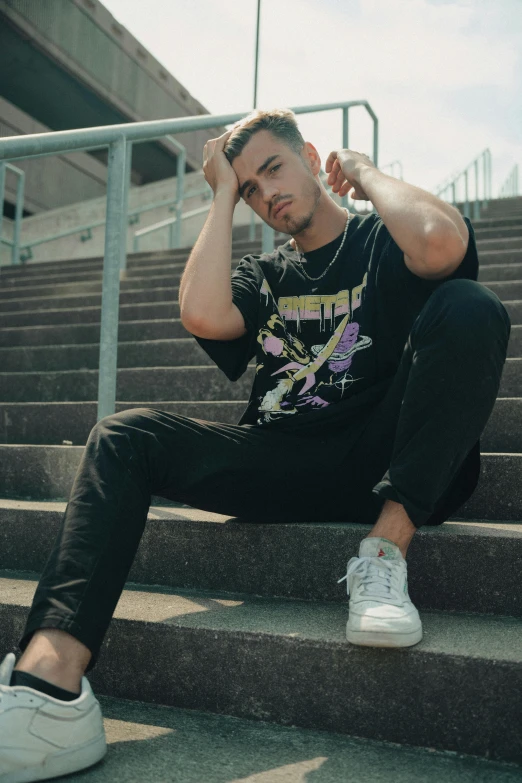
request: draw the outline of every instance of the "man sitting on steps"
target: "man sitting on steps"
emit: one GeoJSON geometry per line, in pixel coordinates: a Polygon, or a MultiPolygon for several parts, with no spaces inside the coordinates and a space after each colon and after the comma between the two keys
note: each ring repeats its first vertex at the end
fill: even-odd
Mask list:
{"type": "Polygon", "coordinates": [[[40,580],[19,646],[23,653],[15,668],[15,653],[8,653],[0,669],[0,783],[37,780],[78,770],[95,763],[106,751],[101,711],[84,674],[93,668],[141,539],[152,494],[251,521],[359,522],[372,525],[343,576],[349,596],[347,640],[358,645],[405,648],[422,640],[422,622],[408,595],[406,553],[413,535],[420,526],[442,524],[471,496],[478,480],[480,439],[496,400],[510,332],[509,316],[496,295],[477,282],[478,262],[473,226],[452,206],[425,191],[380,172],[367,156],[351,150],[333,150],[324,165],[335,193],[372,201],[378,214],[350,214],[329,196],[320,179],[321,161],[315,146],[303,139],[291,110],[256,111],[204,147],[204,175],[215,193],[209,215],[184,270],[179,292],[182,323],[231,381],[239,378],[255,356],[255,379],[246,410],[236,426],[206,421],[150,408],[134,408],[103,418],[90,432],[57,539],[40,580]],[[248,254],[231,274],[233,212],[241,197],[266,224],[292,237],[270,254],[248,254]]]}

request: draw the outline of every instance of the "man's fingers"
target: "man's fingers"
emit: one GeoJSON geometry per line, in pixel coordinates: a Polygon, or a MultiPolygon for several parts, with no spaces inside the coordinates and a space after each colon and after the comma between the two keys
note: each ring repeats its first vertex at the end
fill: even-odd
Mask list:
{"type": "Polygon", "coordinates": [[[325,172],[328,173],[331,169],[332,166],[337,158],[337,151],[332,151],[329,155],[326,162],[325,167],[325,172]]]}

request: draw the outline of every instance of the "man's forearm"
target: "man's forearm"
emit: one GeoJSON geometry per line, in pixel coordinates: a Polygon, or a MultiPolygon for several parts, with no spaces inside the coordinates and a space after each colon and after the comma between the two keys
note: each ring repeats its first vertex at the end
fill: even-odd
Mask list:
{"type": "Polygon", "coordinates": [[[460,214],[456,208],[424,190],[415,186],[387,175],[376,168],[369,166],[361,166],[358,171],[357,180],[377,211],[398,246],[409,256],[414,259],[422,259],[425,251],[426,245],[430,238],[454,237],[456,233],[464,239],[467,228],[460,214]]]}
{"type": "Polygon", "coordinates": [[[232,228],[234,204],[232,195],[227,192],[218,192],[215,197],[204,225],[189,257],[180,282],[179,299],[181,318],[186,322],[212,322],[232,307],[231,269],[232,251],[232,228]]]}

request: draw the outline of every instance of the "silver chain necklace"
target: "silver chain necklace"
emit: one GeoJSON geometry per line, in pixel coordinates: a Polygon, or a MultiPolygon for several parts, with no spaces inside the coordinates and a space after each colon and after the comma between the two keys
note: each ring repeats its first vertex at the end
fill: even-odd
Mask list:
{"type": "Polygon", "coordinates": [[[294,238],[296,253],[297,251],[297,261],[302,271],[307,278],[312,281],[316,281],[322,278],[333,264],[337,258],[344,244],[345,240],[347,234],[348,226],[353,215],[349,211],[347,208],[344,208],[348,216],[345,227],[344,232],[343,239],[339,248],[337,252],[332,260],[328,266],[319,277],[315,278],[308,275],[304,268],[300,259],[300,252],[298,248],[297,243],[294,238]]]}

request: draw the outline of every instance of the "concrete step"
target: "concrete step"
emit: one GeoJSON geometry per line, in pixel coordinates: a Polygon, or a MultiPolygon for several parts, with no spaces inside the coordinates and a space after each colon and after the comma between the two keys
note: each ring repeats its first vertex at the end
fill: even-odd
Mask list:
{"type": "MultiPolygon", "coordinates": [[[[55,309],[43,309],[15,311],[0,314],[0,327],[26,326],[56,324],[82,324],[99,322],[101,318],[101,306],[91,306],[59,307],[55,309]]],[[[119,310],[120,321],[146,320],[152,318],[179,318],[180,310],[177,293],[175,297],[169,300],[166,295],[164,301],[156,301],[136,302],[129,304],[120,303],[119,310]]],[[[522,298],[522,280],[509,280],[497,282],[488,282],[484,285],[491,289],[503,300],[514,300],[522,298]]],[[[164,279],[169,287],[174,284],[174,280],[170,277],[164,279]]],[[[147,287],[147,279],[143,278],[144,291],[147,287]]]]}
{"type": "MultiPolygon", "coordinates": [[[[66,329],[63,324],[32,326],[5,327],[0,330],[0,347],[56,345],[77,345],[99,343],[100,323],[84,323],[82,324],[68,324],[66,329]]],[[[172,339],[189,335],[179,319],[167,318],[160,319],[156,312],[156,317],[151,320],[138,320],[134,321],[120,320],[118,332],[119,340],[127,342],[137,340],[141,341],[165,339],[172,339]]],[[[510,316],[513,325],[522,324],[522,300],[505,300],[504,304],[510,316]]],[[[122,306],[120,312],[126,314],[122,306]]]]}
{"type": "MultiPolygon", "coordinates": [[[[71,324],[66,327],[62,324],[43,326],[26,326],[0,329],[0,346],[9,347],[24,345],[82,345],[88,343],[99,343],[100,335],[100,323],[95,323],[85,324],[71,324]]],[[[141,320],[129,322],[123,321],[119,323],[118,332],[119,340],[125,342],[165,339],[186,338],[189,334],[179,319],[165,318],[166,319],[141,320]]]]}
{"type": "MultiPolygon", "coordinates": [[[[0,366],[4,372],[25,372],[80,369],[97,369],[99,365],[99,343],[84,345],[18,346],[7,348],[0,348],[0,366]]],[[[118,351],[118,367],[123,368],[153,366],[200,365],[213,364],[211,359],[193,337],[180,338],[174,339],[152,340],[145,341],[119,342],[118,351]]],[[[508,349],[509,358],[522,357],[522,325],[514,325],[512,329],[508,349]]]]}
{"type": "MultiPolygon", "coordinates": [[[[306,780],[331,783],[346,783],[348,769],[350,780],[389,781],[390,770],[400,769],[400,783],[492,783],[513,783],[520,781],[520,768],[515,764],[488,760],[473,756],[389,743],[256,721],[105,696],[97,693],[103,712],[108,751],[102,762],[86,771],[88,783],[113,783],[117,781],[168,781],[172,783],[225,783],[302,783],[306,780]]],[[[74,783],[80,778],[77,774],[60,777],[60,783],[74,783]]]]}
{"type": "MultiPolygon", "coordinates": [[[[243,400],[248,398],[255,374],[255,363],[249,364],[243,376],[234,382],[229,381],[223,372],[211,363],[206,365],[123,368],[118,369],[116,393],[118,399],[131,401],[146,398],[155,402],[166,400],[243,400]]],[[[98,370],[66,370],[62,371],[20,372],[0,372],[0,401],[11,402],[37,402],[86,401],[98,399],[98,370]]],[[[503,371],[498,397],[522,397],[522,358],[506,359],[503,371]]]]}
{"type": "MultiPolygon", "coordinates": [[[[0,304],[0,313],[5,314],[10,312],[73,308],[80,306],[101,306],[102,297],[101,290],[93,292],[84,292],[83,290],[73,294],[41,296],[13,299],[3,299],[0,304]]],[[[178,300],[179,285],[168,287],[121,289],[119,299],[120,305],[139,303],[178,300]]],[[[496,279],[513,279],[499,277],[496,279]]]]}
{"type": "Polygon", "coordinates": [[[512,249],[519,252],[522,251],[522,229],[516,235],[504,237],[488,238],[476,237],[477,248],[480,259],[481,251],[495,250],[495,251],[512,249]]]}
{"type": "MultiPolygon", "coordinates": [[[[13,403],[0,403],[0,443],[11,444],[52,444],[61,445],[65,439],[72,445],[85,445],[89,433],[97,419],[97,402],[77,402],[13,403]]],[[[203,420],[234,424],[238,422],[247,405],[247,401],[183,401],[161,402],[161,410],[203,420]]],[[[512,425],[518,421],[522,412],[522,400],[509,401],[514,406],[497,417],[504,427],[506,451],[522,451],[522,432],[518,435],[519,428],[512,425]]],[[[116,411],[139,407],[155,407],[151,402],[128,403],[117,401],[116,411]]],[[[497,440],[502,436],[498,426],[495,431],[497,440]]],[[[497,399],[497,405],[506,401],[497,399]]],[[[497,445],[493,450],[499,450],[497,445]]]]}
{"type": "MultiPolygon", "coordinates": [[[[16,445],[2,444],[0,448],[0,497],[25,500],[67,500],[84,450],[84,446],[56,445],[16,445]]],[[[520,488],[522,481],[522,453],[483,453],[479,483],[471,499],[459,509],[454,518],[513,521],[522,520],[522,494],[520,488]]],[[[167,506],[173,502],[162,498],[161,504],[167,506]]]]}
{"type": "MultiPolygon", "coordinates": [[[[94,690],[100,694],[226,714],[401,743],[467,753],[494,760],[522,763],[521,704],[518,696],[522,688],[522,619],[469,613],[422,612],[424,639],[413,647],[397,650],[357,647],[345,641],[347,604],[255,598],[237,594],[171,590],[128,583],[118,604],[98,662],[89,677],[94,690]]],[[[37,582],[37,575],[5,573],[0,580],[1,655],[14,647],[21,634],[37,582]]]]}
{"type": "Polygon", "coordinates": [[[516,263],[512,264],[496,264],[481,265],[479,269],[479,281],[483,283],[487,283],[491,281],[499,281],[518,280],[522,279],[522,263],[516,263]]]}
{"type": "MultiPolygon", "coordinates": [[[[0,282],[6,277],[22,276],[34,274],[41,275],[48,272],[53,274],[65,271],[72,271],[83,268],[88,269],[102,269],[104,261],[103,256],[89,257],[67,260],[53,260],[41,262],[29,261],[19,265],[6,264],[0,266],[0,282]]],[[[127,254],[126,265],[128,269],[149,263],[168,263],[172,261],[186,261],[190,254],[193,246],[187,246],[179,249],[148,251],[127,254]]],[[[232,250],[241,254],[261,251],[262,243],[260,239],[252,241],[247,239],[232,241],[232,250]]],[[[289,237],[278,232],[275,239],[276,243],[284,243],[289,237]]],[[[507,222],[506,226],[511,227],[507,222]]]]}
{"type": "MultiPolygon", "coordinates": [[[[14,372],[83,369],[97,369],[99,365],[100,344],[90,345],[76,345],[0,348],[0,366],[5,371],[14,372]]],[[[128,367],[192,365],[213,365],[211,359],[193,337],[172,339],[150,340],[145,342],[120,342],[118,348],[118,367],[123,368],[128,367]]],[[[521,347],[520,355],[522,356],[522,325],[520,329],[521,347]]]]}
{"type": "MultiPolygon", "coordinates": [[[[11,300],[36,299],[52,297],[65,297],[83,294],[97,294],[101,297],[102,279],[102,272],[89,272],[89,273],[54,276],[54,280],[49,279],[49,275],[38,278],[22,278],[12,281],[12,285],[0,287],[0,311],[11,309],[8,304],[11,300]]],[[[177,287],[186,263],[173,263],[168,265],[140,267],[120,281],[120,293],[153,288],[177,287]]],[[[519,252],[513,250],[480,252],[480,264],[488,267],[494,265],[507,266],[522,263],[522,248],[519,252]]],[[[231,270],[237,266],[239,257],[231,260],[231,270]]]]}
{"type": "MultiPolygon", "coordinates": [[[[219,590],[272,597],[341,602],[346,601],[346,589],[336,582],[346,571],[347,558],[357,554],[360,540],[372,529],[370,525],[324,521],[301,523],[298,519],[283,523],[256,523],[187,506],[167,507],[152,504],[141,541],[129,575],[129,581],[166,586],[176,589],[219,590]],[[303,568],[303,563],[313,563],[313,568],[303,568]]],[[[451,520],[438,527],[423,526],[415,535],[408,551],[409,596],[419,609],[477,612],[522,617],[522,595],[519,589],[519,572],[522,561],[522,524],[480,521],[462,522],[451,520]],[[502,568],[492,568],[492,563],[502,563],[502,568]],[[473,552],[473,557],[465,557],[466,552],[473,552]]],[[[51,551],[66,508],[65,502],[0,499],[0,568],[41,572],[51,551]]]]}
{"type": "MultiPolygon", "coordinates": [[[[83,290],[84,284],[77,286],[82,291],[72,294],[60,294],[2,299],[0,306],[0,310],[3,315],[16,312],[48,310],[61,310],[80,307],[101,307],[101,282],[97,291],[92,292],[83,290]]],[[[176,279],[176,285],[160,286],[154,288],[142,287],[128,288],[126,284],[120,291],[120,305],[127,305],[135,303],[178,301],[179,287],[176,279]]],[[[479,269],[479,280],[484,283],[517,280],[522,280],[522,263],[520,264],[488,265],[479,269]]],[[[86,284],[89,289],[91,284],[86,284]]]]}
{"type": "MultiPolygon", "coordinates": [[[[25,280],[32,279],[35,286],[38,280],[48,277],[57,282],[78,279],[82,279],[81,275],[101,275],[104,263],[103,258],[90,258],[71,261],[63,261],[27,264],[16,266],[0,266],[0,287],[23,285],[25,280]]],[[[479,251],[491,249],[492,245],[498,243],[498,247],[494,249],[522,248],[522,221],[503,227],[482,226],[477,221],[474,225],[479,251]]],[[[186,248],[179,251],[156,253],[135,254],[128,256],[126,266],[127,273],[132,276],[139,269],[146,271],[148,267],[155,268],[168,268],[172,266],[185,265],[192,248],[186,248]]],[[[233,257],[240,258],[249,253],[262,253],[261,243],[242,242],[232,244],[233,257]]],[[[276,247],[286,242],[289,236],[285,235],[275,240],[276,247]]]]}
{"type": "MultiPolygon", "coordinates": [[[[97,419],[97,402],[28,402],[24,403],[4,402],[0,404],[0,443],[9,444],[61,445],[65,439],[72,445],[85,445],[88,436],[97,419]]],[[[482,449],[486,452],[522,452],[522,397],[512,398],[498,398],[481,439],[482,449]]],[[[149,401],[127,402],[117,401],[116,412],[137,407],[158,408],[164,411],[198,419],[234,424],[238,422],[247,405],[247,399],[240,401],[175,401],[155,403],[149,401]]]]}
{"type": "MultiPolygon", "coordinates": [[[[91,269],[87,270],[75,269],[61,273],[48,272],[40,275],[18,275],[14,277],[3,276],[0,280],[2,301],[6,298],[27,298],[32,294],[24,292],[50,285],[58,286],[56,294],[65,293],[60,286],[73,284],[102,283],[102,267],[98,269],[91,269]]],[[[151,279],[157,287],[167,285],[178,285],[186,265],[186,260],[173,262],[149,263],[127,270],[120,284],[122,290],[129,287],[130,281],[136,281],[134,288],[145,286],[149,288],[151,279]]],[[[482,258],[481,247],[486,251],[492,250],[496,252],[508,250],[519,255],[516,261],[521,262],[522,252],[522,236],[516,245],[511,246],[511,240],[486,240],[477,244],[481,263],[485,263],[482,258]]],[[[240,260],[240,256],[234,256],[231,261],[231,269],[235,269],[240,260]]],[[[35,295],[39,295],[37,289],[35,295]]]]}
{"type": "MultiPolygon", "coordinates": [[[[119,369],[117,375],[117,398],[128,400],[146,397],[156,402],[169,399],[202,400],[214,400],[225,399],[237,401],[247,399],[254,379],[255,365],[249,365],[244,375],[236,382],[231,382],[213,363],[207,366],[136,368],[119,369]]],[[[32,373],[0,373],[0,401],[23,402],[38,402],[96,400],[98,395],[98,370],[75,370],[32,373]]]]}

